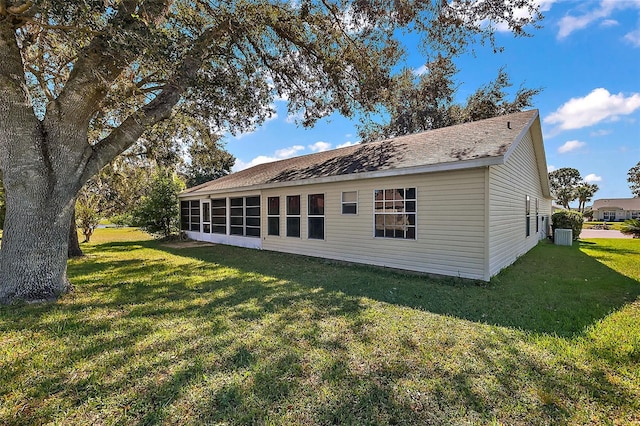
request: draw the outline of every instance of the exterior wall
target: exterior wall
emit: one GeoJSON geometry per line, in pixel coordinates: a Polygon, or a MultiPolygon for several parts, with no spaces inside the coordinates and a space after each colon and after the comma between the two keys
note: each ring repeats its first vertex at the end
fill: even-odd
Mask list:
{"type": "Polygon", "coordinates": [[[545,237],[551,213],[551,199],[544,197],[531,136],[529,131],[511,154],[505,164],[497,166],[490,166],[488,170],[488,190],[489,194],[488,207],[488,251],[487,279],[496,274],[535,246],[539,240],[545,237]],[[527,194],[530,198],[531,205],[530,224],[530,235],[526,237],[526,225],[525,206],[527,194]],[[539,199],[539,231],[536,232],[535,199],[539,199]],[[543,224],[540,217],[547,218],[543,224]]]}
{"type": "Polygon", "coordinates": [[[624,221],[624,220],[640,218],[640,210],[624,210],[619,208],[613,207],[607,207],[609,208],[604,208],[594,211],[594,220],[607,221],[624,221]],[[607,216],[604,212],[608,212],[607,216]],[[614,216],[612,219],[612,213],[614,216]]]}
{"type": "Polygon", "coordinates": [[[262,248],[272,250],[431,273],[479,279],[484,279],[485,223],[485,169],[475,169],[320,184],[262,190],[263,221],[262,226],[262,248]],[[374,238],[374,190],[380,189],[407,188],[415,187],[417,191],[416,240],[383,238],[374,238]],[[307,215],[308,205],[308,194],[325,194],[325,240],[308,239],[307,215]],[[286,195],[301,195],[301,238],[286,237],[286,195]],[[280,236],[267,236],[266,199],[275,196],[280,196],[280,236]],[[358,191],[358,209],[356,215],[341,215],[341,195],[343,191],[358,191]]]}

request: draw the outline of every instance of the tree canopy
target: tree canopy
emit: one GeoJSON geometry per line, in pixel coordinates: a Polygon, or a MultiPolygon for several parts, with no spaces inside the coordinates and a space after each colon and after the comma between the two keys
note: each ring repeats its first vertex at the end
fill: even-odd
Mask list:
{"type": "Polygon", "coordinates": [[[520,87],[515,94],[513,100],[509,102],[507,89],[513,86],[505,68],[500,69],[496,79],[479,88],[462,104],[455,103],[454,99],[457,88],[455,77],[458,71],[451,56],[439,55],[427,64],[425,73],[417,77],[413,70],[406,69],[392,79],[390,88],[381,103],[388,116],[387,122],[381,123],[372,120],[361,126],[360,133],[364,140],[373,140],[409,134],[493,117],[520,111],[533,105],[533,97],[540,93],[541,89],[531,89],[520,87]]]}
{"type": "Polygon", "coordinates": [[[628,171],[628,180],[630,187],[632,193],[634,197],[640,197],[640,160],[637,164],[628,171]]]}
{"type": "Polygon", "coordinates": [[[152,137],[163,121],[187,117],[212,131],[240,132],[258,125],[272,113],[271,103],[276,97],[287,100],[290,113],[300,113],[305,126],[335,111],[350,117],[357,111],[372,110],[382,101],[391,84],[393,71],[403,56],[401,36],[410,30],[421,34],[423,49],[448,55],[462,52],[471,41],[493,41],[493,23],[506,24],[515,35],[524,35],[526,27],[540,18],[535,0],[440,1],[358,1],[324,0],[315,1],[219,0],[1,0],[0,7],[0,163],[6,195],[6,215],[0,263],[0,301],[52,299],[67,291],[66,260],[69,229],[77,192],[92,176],[140,139],[154,141],[147,146],[156,150],[160,143],[152,137]]]}
{"type": "Polygon", "coordinates": [[[569,204],[573,201],[579,199],[579,210],[584,213],[585,206],[599,189],[598,185],[585,182],[580,173],[577,169],[565,167],[555,170],[549,173],[549,179],[551,194],[558,203],[566,209],[570,208],[569,204]]]}

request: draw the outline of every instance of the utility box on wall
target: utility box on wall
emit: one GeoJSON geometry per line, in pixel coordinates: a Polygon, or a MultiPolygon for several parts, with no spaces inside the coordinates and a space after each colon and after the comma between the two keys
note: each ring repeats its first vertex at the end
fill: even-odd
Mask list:
{"type": "Polygon", "coordinates": [[[572,229],[555,229],[554,234],[554,243],[557,245],[572,246],[572,240],[573,242],[572,233],[572,229]]]}

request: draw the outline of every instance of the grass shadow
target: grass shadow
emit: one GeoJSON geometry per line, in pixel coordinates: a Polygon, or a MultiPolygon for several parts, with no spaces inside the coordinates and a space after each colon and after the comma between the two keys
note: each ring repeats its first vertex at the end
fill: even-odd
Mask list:
{"type": "MultiPolygon", "coordinates": [[[[618,410],[623,400],[625,410],[634,410],[635,393],[611,378],[611,369],[590,364],[585,372],[583,359],[563,358],[531,341],[566,336],[581,340],[591,325],[639,297],[638,281],[622,275],[574,247],[540,245],[489,283],[424,276],[287,254],[221,246],[175,249],[149,241],[100,244],[83,260],[69,262],[69,272],[78,290],[53,304],[0,307],[0,393],[11,409],[0,407],[0,424],[84,423],[127,424],[483,424],[567,424],[581,403],[618,410]],[[532,331],[524,335],[509,328],[532,331]],[[138,259],[128,254],[141,249],[138,259]],[[489,327],[483,324],[497,324],[508,328],[489,327]]],[[[608,345],[588,349],[593,356],[626,366],[638,360],[632,345],[623,356],[608,345]]],[[[601,411],[600,420],[612,413],[601,411]]]]}
{"type": "MultiPolygon", "coordinates": [[[[543,242],[487,283],[448,277],[432,277],[360,265],[356,265],[294,255],[224,246],[183,249],[157,248],[182,256],[187,256],[200,261],[207,265],[216,264],[254,274],[269,276],[275,279],[295,282],[310,289],[319,288],[328,291],[400,305],[473,321],[562,336],[574,336],[612,312],[637,299],[640,294],[638,281],[623,275],[584,253],[576,243],[573,247],[562,247],[543,242]]],[[[600,250],[624,254],[630,250],[618,250],[590,245],[600,250]]]]}

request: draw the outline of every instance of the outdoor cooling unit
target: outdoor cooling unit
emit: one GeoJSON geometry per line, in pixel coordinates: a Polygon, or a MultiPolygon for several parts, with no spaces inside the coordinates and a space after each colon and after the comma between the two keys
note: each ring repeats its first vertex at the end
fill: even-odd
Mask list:
{"type": "Polygon", "coordinates": [[[572,233],[572,229],[555,229],[554,234],[554,243],[557,245],[572,246],[572,240],[573,242],[572,233]]]}

